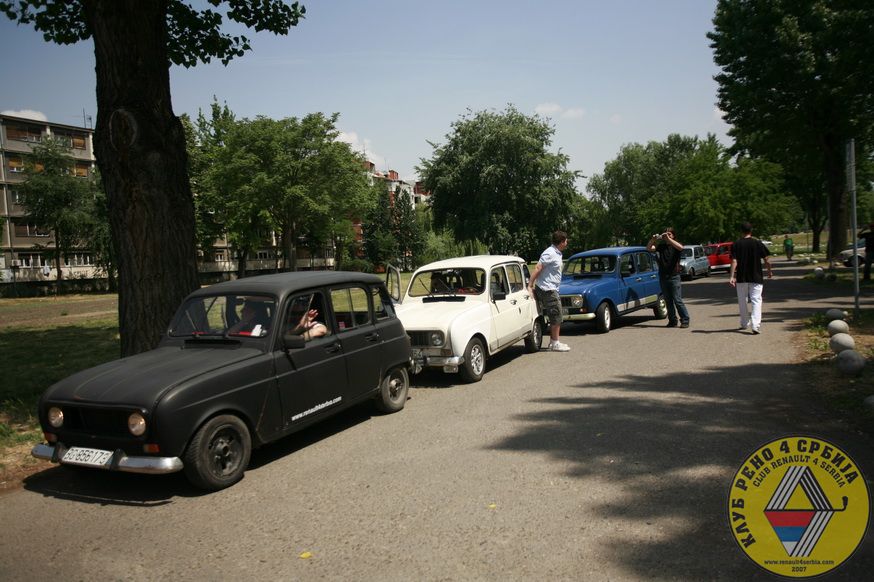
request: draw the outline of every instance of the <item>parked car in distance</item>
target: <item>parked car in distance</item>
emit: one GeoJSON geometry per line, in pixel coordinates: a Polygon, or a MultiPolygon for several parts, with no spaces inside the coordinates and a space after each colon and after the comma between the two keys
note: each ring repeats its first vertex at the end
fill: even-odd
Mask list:
{"type": "Polygon", "coordinates": [[[702,245],[684,245],[681,255],[681,259],[680,263],[681,269],[681,277],[691,280],[698,276],[710,277],[710,263],[708,258],[702,245]]]}
{"type": "Polygon", "coordinates": [[[734,242],[722,242],[703,246],[707,257],[711,270],[720,269],[730,269],[731,261],[731,248],[734,242]]]}
{"type": "Polygon", "coordinates": [[[857,264],[861,267],[863,266],[866,259],[865,239],[858,239],[856,246],[856,251],[854,255],[852,243],[848,247],[840,253],[840,259],[845,266],[852,267],[857,264]]]}
{"type": "Polygon", "coordinates": [[[614,247],[586,251],[571,256],[564,268],[560,290],[561,301],[564,319],[577,322],[594,320],[599,331],[605,333],[610,331],[614,317],[647,308],[652,309],[655,319],[667,318],[667,308],[661,293],[655,256],[644,247],[614,247]]]}
{"type": "Polygon", "coordinates": [[[542,334],[541,320],[534,297],[527,290],[529,271],[523,259],[514,256],[483,255],[447,259],[428,264],[415,271],[406,289],[401,296],[399,271],[392,266],[387,270],[388,286],[397,302],[397,312],[411,340],[414,373],[426,368],[442,369],[446,373],[459,373],[466,382],[478,382],[485,372],[488,358],[521,340],[525,342],[526,351],[535,352],[540,349],[542,334]]]}
{"type": "Polygon", "coordinates": [[[332,272],[302,272],[259,276],[221,283],[197,290],[184,301],[156,349],[81,371],[47,388],[40,401],[38,413],[47,443],[35,446],[32,455],[55,462],[107,470],[157,474],[183,470],[193,484],[208,491],[228,487],[242,478],[253,448],[285,436],[355,404],[372,398],[385,413],[403,409],[408,393],[409,340],[380,277],[358,273],[332,272]],[[304,330],[312,316],[323,325],[304,330]]]}

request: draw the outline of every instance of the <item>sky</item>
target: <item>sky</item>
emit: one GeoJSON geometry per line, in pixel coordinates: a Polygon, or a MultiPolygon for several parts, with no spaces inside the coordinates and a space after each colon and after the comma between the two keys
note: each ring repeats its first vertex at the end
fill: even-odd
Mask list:
{"type": "MultiPolygon", "coordinates": [[[[603,172],[604,164],[617,156],[623,144],[662,141],[671,133],[702,136],[711,133],[728,146],[727,127],[716,105],[716,68],[708,42],[716,0],[541,0],[535,3],[516,0],[369,0],[302,0],[308,13],[285,37],[228,27],[228,32],[245,32],[254,49],[225,66],[215,62],[191,68],[171,67],[171,88],[174,113],[196,116],[199,110],[207,111],[215,95],[239,117],[301,117],[311,112],[340,113],[337,126],[345,140],[383,170],[394,169],[406,180],[415,181],[420,160],[434,155],[432,143],[445,144],[452,124],[469,111],[503,111],[510,103],[523,113],[546,117],[555,129],[551,150],[569,155],[569,168],[588,176],[603,172]]],[[[0,84],[0,112],[79,126],[96,117],[93,44],[88,40],[68,47],[45,42],[30,26],[19,26],[0,14],[0,54],[4,54],[4,82],[0,84]]]]}

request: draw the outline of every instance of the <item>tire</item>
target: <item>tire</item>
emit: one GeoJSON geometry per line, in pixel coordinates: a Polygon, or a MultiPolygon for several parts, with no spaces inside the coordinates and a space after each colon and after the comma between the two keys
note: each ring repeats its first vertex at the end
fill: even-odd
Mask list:
{"type": "Polygon", "coordinates": [[[464,362],[460,370],[461,377],[465,382],[472,383],[480,381],[485,371],[486,365],[486,354],[482,343],[479,338],[474,337],[469,342],[464,353],[464,362]]]}
{"type": "Polygon", "coordinates": [[[388,413],[393,413],[399,411],[404,408],[410,386],[408,373],[406,369],[401,366],[390,371],[382,381],[376,401],[376,406],[381,412],[388,413]]]}
{"type": "Polygon", "coordinates": [[[250,433],[245,423],[238,416],[222,415],[211,419],[201,426],[188,445],[184,458],[184,469],[186,476],[192,484],[199,488],[214,491],[229,487],[241,479],[250,459],[252,446],[250,433]]]}
{"type": "Polygon", "coordinates": [[[688,279],[690,281],[694,280],[695,276],[695,272],[694,268],[690,268],[688,279]]]}
{"type": "Polygon", "coordinates": [[[711,274],[711,270],[709,266],[704,273],[704,277],[705,277],[709,278],[711,274]]]}
{"type": "Polygon", "coordinates": [[[543,323],[539,317],[533,322],[532,331],[525,339],[525,349],[527,353],[534,353],[539,351],[542,345],[543,331],[543,323]]]}
{"type": "Polygon", "coordinates": [[[660,296],[656,305],[653,309],[653,314],[655,319],[660,320],[667,319],[668,315],[666,303],[664,298],[660,296]]]}
{"type": "Polygon", "coordinates": [[[598,307],[596,311],[596,325],[599,332],[604,333],[608,333],[611,328],[612,313],[609,304],[603,301],[598,307]]]}

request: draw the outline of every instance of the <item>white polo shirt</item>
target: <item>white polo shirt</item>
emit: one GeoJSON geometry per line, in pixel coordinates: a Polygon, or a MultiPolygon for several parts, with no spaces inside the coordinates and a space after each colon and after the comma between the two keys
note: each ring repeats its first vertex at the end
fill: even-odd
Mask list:
{"type": "Polygon", "coordinates": [[[544,250],[538,262],[542,265],[542,270],[535,283],[540,289],[548,291],[558,291],[561,283],[561,275],[563,263],[562,258],[562,252],[552,245],[544,250]]]}

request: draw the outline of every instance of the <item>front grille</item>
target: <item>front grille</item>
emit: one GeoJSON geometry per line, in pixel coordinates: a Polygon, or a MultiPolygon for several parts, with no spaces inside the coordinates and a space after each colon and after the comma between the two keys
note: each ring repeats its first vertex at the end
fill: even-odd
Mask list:
{"type": "Polygon", "coordinates": [[[127,426],[127,419],[131,411],[111,409],[104,409],[85,407],[73,407],[66,405],[62,407],[65,417],[64,428],[68,430],[79,431],[95,435],[110,436],[130,436],[127,426]]]}
{"type": "Polygon", "coordinates": [[[429,347],[429,338],[430,332],[426,331],[408,331],[407,333],[410,339],[411,346],[416,347],[429,347]]]}

